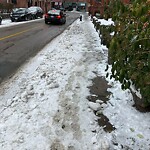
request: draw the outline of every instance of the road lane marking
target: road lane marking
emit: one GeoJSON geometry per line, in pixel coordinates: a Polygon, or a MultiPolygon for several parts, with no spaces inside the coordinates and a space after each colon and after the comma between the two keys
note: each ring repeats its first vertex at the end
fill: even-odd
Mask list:
{"type": "Polygon", "coordinates": [[[21,34],[29,31],[30,30],[32,29],[27,29],[29,30],[23,30],[25,31],[18,32],[14,34],[11,34],[11,35],[0,38],[0,41],[13,37],[14,37],[21,34]]]}

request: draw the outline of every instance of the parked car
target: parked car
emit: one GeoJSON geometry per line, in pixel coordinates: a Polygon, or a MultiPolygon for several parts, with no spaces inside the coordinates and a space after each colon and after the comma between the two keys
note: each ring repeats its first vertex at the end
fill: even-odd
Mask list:
{"type": "Polygon", "coordinates": [[[0,25],[2,22],[2,17],[0,15],[0,25]]]}
{"type": "Polygon", "coordinates": [[[64,14],[64,12],[60,10],[52,9],[53,10],[49,10],[47,14],[45,14],[45,24],[51,23],[55,23],[64,24],[66,23],[66,14],[64,14]]]}
{"type": "Polygon", "coordinates": [[[58,9],[65,12],[67,10],[63,7],[61,7],[58,9]]]}
{"type": "Polygon", "coordinates": [[[25,21],[33,19],[33,17],[31,11],[27,8],[16,8],[14,9],[13,9],[10,15],[10,18],[12,22],[17,21],[25,21]]]}
{"type": "Polygon", "coordinates": [[[28,10],[30,10],[32,14],[34,19],[41,18],[43,18],[43,12],[42,8],[41,8],[37,6],[32,6],[28,8],[30,9],[28,10]]]}
{"type": "Polygon", "coordinates": [[[68,6],[67,8],[66,6],[66,10],[71,11],[73,11],[73,7],[72,6],[68,6]]]}

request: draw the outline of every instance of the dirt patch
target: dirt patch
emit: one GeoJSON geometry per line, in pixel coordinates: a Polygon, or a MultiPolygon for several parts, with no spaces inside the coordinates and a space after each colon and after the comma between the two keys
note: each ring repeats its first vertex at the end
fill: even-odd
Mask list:
{"type": "MultiPolygon", "coordinates": [[[[109,97],[111,93],[106,90],[112,86],[109,86],[106,80],[104,80],[106,79],[101,77],[97,77],[92,80],[93,84],[92,86],[88,87],[90,90],[91,95],[90,95],[86,98],[90,101],[95,103],[97,101],[95,100],[100,100],[104,103],[108,103],[107,102],[109,99],[109,97]]],[[[115,128],[111,123],[110,123],[108,118],[103,114],[97,114],[96,111],[94,111],[95,115],[96,113],[99,118],[98,120],[98,124],[102,127],[103,127],[104,131],[107,132],[111,132],[116,129],[115,128]]]]}
{"type": "MultiPolygon", "coordinates": [[[[93,82],[92,86],[90,86],[88,87],[90,91],[91,96],[90,94],[87,98],[87,99],[92,102],[96,103],[96,100],[100,100],[104,103],[106,104],[108,102],[109,98],[109,97],[111,93],[106,90],[111,87],[105,79],[106,78],[100,77],[97,76],[96,78],[92,79],[92,84],[93,82]]],[[[116,129],[115,128],[109,121],[109,120],[103,113],[99,114],[95,111],[94,112],[96,116],[97,114],[98,118],[99,116],[98,123],[102,128],[103,126],[104,131],[107,132],[111,132],[116,129]]],[[[143,107],[143,100],[139,99],[136,95],[137,94],[132,93],[133,97],[133,99],[135,103],[133,106],[136,109],[141,112],[150,112],[150,106],[148,107],[143,107]]]]}
{"type": "Polygon", "coordinates": [[[101,114],[97,115],[101,118],[99,120],[98,118],[98,123],[102,128],[103,126],[104,131],[107,132],[111,132],[116,129],[109,121],[109,120],[105,115],[101,114]]]}
{"type": "Polygon", "coordinates": [[[132,92],[133,99],[135,103],[133,106],[134,107],[139,111],[144,113],[149,112],[150,112],[150,106],[145,107],[145,104],[143,103],[144,101],[144,99],[140,99],[136,94],[132,92]]]}
{"type": "Polygon", "coordinates": [[[102,102],[107,103],[108,99],[109,100],[108,98],[110,94],[111,93],[106,90],[112,86],[109,86],[107,82],[104,78],[100,77],[97,77],[92,80],[93,84],[92,86],[88,87],[90,89],[90,93],[93,94],[87,97],[89,101],[96,102],[96,100],[99,100],[97,99],[104,101],[102,102]]]}

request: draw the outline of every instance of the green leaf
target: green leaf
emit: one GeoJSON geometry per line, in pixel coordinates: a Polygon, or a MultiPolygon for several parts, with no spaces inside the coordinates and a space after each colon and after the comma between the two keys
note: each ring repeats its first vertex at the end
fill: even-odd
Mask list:
{"type": "Polygon", "coordinates": [[[142,139],[145,137],[141,134],[137,134],[138,137],[142,139]]]}
{"type": "Polygon", "coordinates": [[[136,131],[132,128],[129,129],[133,132],[136,131]]]}

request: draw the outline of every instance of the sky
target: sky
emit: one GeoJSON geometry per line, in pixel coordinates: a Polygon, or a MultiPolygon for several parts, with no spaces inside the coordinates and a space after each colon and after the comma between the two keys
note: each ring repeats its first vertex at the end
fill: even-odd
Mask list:
{"type": "MultiPolygon", "coordinates": [[[[107,63],[108,48],[104,45],[101,44],[101,40],[92,23],[89,17],[85,17],[84,14],[82,22],[78,19],[60,35],[54,39],[47,45],[34,57],[29,60],[15,73],[13,77],[1,84],[0,89],[0,150],[73,150],[150,150],[150,113],[142,113],[138,111],[132,106],[134,103],[133,98],[129,90],[121,90],[121,84],[113,79],[106,78],[106,72],[105,71],[107,63]],[[96,103],[90,102],[88,101],[87,97],[91,94],[88,87],[92,85],[92,80],[97,76],[105,78],[111,86],[108,90],[111,94],[107,104],[101,103],[101,100],[97,100],[96,103]],[[104,129],[98,125],[98,121],[99,117],[94,114],[92,110],[96,110],[109,118],[110,123],[115,126],[116,129],[110,133],[104,131],[104,129]]],[[[19,23],[11,23],[10,20],[3,20],[1,27],[2,28],[6,26],[15,25],[19,23]]],[[[100,19],[101,24],[108,25],[112,23],[111,19],[107,21],[102,19],[100,19]]],[[[111,67],[110,65],[108,72],[110,73],[111,67]]]]}

